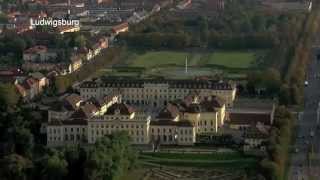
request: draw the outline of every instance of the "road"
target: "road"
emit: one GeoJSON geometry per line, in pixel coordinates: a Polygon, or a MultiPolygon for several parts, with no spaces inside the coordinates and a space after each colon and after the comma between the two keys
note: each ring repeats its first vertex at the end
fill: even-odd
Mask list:
{"type": "Polygon", "coordinates": [[[317,60],[316,56],[317,52],[315,47],[313,55],[314,55],[309,66],[307,70],[307,77],[308,85],[305,89],[304,104],[304,111],[297,114],[298,116],[296,139],[293,149],[297,149],[299,152],[293,152],[291,159],[291,163],[289,169],[289,180],[316,180],[320,179],[320,155],[319,151],[320,147],[320,134],[317,128],[317,114],[318,104],[320,100],[320,61],[317,60]],[[309,162],[308,157],[312,153],[313,160],[309,162]],[[309,136],[311,131],[315,133],[314,137],[309,136]]]}

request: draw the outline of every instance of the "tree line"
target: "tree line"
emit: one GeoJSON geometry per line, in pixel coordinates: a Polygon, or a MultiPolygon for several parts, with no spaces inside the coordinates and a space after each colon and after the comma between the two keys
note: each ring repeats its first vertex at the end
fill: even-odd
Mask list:
{"type": "Polygon", "coordinates": [[[280,106],[275,110],[274,124],[271,130],[270,135],[268,142],[267,148],[268,156],[260,162],[260,169],[266,179],[273,180],[281,180],[285,179],[286,174],[288,171],[290,145],[292,141],[294,122],[294,117],[286,107],[280,106]]]}
{"type": "Polygon", "coordinates": [[[104,50],[90,62],[86,64],[81,68],[77,71],[67,75],[55,77],[54,81],[54,85],[53,87],[55,92],[58,93],[62,93],[68,90],[71,86],[77,82],[80,82],[91,76],[92,76],[100,70],[104,68],[108,65],[111,65],[117,62],[123,49],[119,48],[109,48],[104,50]]]}

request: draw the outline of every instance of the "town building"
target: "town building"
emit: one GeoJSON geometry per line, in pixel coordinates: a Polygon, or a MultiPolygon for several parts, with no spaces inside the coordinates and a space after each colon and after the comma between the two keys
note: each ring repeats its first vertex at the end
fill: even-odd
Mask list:
{"type": "Polygon", "coordinates": [[[253,126],[247,129],[243,134],[244,143],[243,148],[244,152],[265,152],[266,150],[267,145],[269,136],[269,131],[262,126],[256,125],[258,126],[253,126]]]}
{"type": "Polygon", "coordinates": [[[57,57],[57,53],[52,51],[49,51],[47,47],[46,46],[38,45],[25,50],[24,52],[23,50],[23,58],[24,62],[43,62],[52,61],[56,59],[57,57]]]}
{"type": "Polygon", "coordinates": [[[129,29],[129,24],[126,22],[124,22],[120,24],[113,27],[112,28],[112,32],[117,35],[118,34],[122,32],[127,32],[129,29]]]}
{"type": "Polygon", "coordinates": [[[83,64],[82,61],[81,57],[78,55],[75,55],[71,56],[69,65],[68,67],[69,73],[71,73],[75,71],[76,71],[81,68],[82,64],[83,64]]]}
{"type": "Polygon", "coordinates": [[[49,85],[49,81],[43,74],[39,72],[35,72],[28,75],[18,76],[13,77],[13,85],[16,87],[17,91],[20,95],[24,101],[29,101],[33,99],[37,96],[41,94],[43,92],[44,88],[48,86],[49,85]]]}
{"type": "Polygon", "coordinates": [[[69,32],[76,32],[80,31],[80,26],[58,26],[56,29],[58,33],[63,34],[69,32]]]}
{"type": "Polygon", "coordinates": [[[214,11],[220,10],[224,10],[225,4],[225,0],[207,0],[207,9],[212,10],[216,10],[214,11]]]}
{"type": "Polygon", "coordinates": [[[275,108],[274,104],[270,104],[264,107],[259,107],[259,105],[256,105],[256,107],[247,108],[242,106],[242,108],[238,108],[236,107],[232,109],[229,110],[228,115],[226,119],[228,126],[233,129],[242,130],[247,130],[245,129],[252,127],[250,126],[255,126],[258,124],[260,124],[266,127],[271,127],[273,123],[274,119],[274,116],[275,108]]]}

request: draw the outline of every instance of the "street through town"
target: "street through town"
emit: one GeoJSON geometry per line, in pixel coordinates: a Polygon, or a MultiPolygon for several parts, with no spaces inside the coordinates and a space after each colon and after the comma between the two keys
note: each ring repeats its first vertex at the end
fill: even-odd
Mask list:
{"type": "Polygon", "coordinates": [[[306,80],[308,85],[305,88],[304,110],[297,113],[298,121],[297,119],[296,133],[296,137],[294,145],[292,146],[291,163],[289,169],[289,180],[315,180],[319,179],[320,175],[320,152],[319,154],[320,146],[320,134],[317,127],[318,124],[317,119],[317,110],[319,105],[320,95],[320,62],[317,58],[317,53],[320,52],[316,46],[313,50],[313,56],[308,68],[306,72],[307,74],[306,80]]]}

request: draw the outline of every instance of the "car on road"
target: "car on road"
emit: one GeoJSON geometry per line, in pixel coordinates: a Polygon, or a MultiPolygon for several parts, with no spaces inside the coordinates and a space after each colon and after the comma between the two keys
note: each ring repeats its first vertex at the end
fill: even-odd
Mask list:
{"type": "Polygon", "coordinates": [[[309,84],[309,82],[307,81],[304,82],[305,87],[307,87],[309,84]]]}
{"type": "Polygon", "coordinates": [[[298,135],[298,138],[302,138],[302,135],[298,135]]]}
{"type": "Polygon", "coordinates": [[[314,137],[314,131],[311,131],[310,133],[310,137],[314,137]]]}
{"type": "Polygon", "coordinates": [[[295,153],[298,153],[299,151],[299,149],[297,148],[295,148],[295,153]]]}

